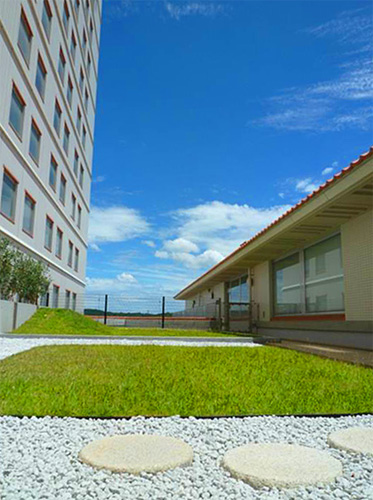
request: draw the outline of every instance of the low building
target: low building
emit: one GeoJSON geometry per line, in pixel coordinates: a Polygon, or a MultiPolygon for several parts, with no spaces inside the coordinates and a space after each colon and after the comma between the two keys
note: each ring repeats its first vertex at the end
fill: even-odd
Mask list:
{"type": "Polygon", "coordinates": [[[225,329],[243,331],[253,329],[262,334],[275,337],[333,345],[352,346],[371,349],[373,343],[373,149],[371,149],[317,189],[252,238],[244,243],[224,259],[177,294],[176,299],[185,300],[187,309],[200,308],[217,301],[225,329]]]}

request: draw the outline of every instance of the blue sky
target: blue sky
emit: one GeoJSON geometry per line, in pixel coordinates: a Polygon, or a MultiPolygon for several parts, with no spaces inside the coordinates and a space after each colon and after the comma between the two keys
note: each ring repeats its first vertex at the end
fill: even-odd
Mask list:
{"type": "Polygon", "coordinates": [[[172,295],[261,229],[324,181],[368,149],[372,141],[372,46],[373,42],[372,3],[364,1],[247,1],[205,2],[104,0],[96,122],[87,277],[87,290],[92,293],[115,292],[134,297],[172,295]]]}

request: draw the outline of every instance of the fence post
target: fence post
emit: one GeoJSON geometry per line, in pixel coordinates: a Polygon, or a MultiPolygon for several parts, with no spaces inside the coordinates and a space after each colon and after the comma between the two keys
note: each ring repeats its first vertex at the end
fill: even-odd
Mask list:
{"type": "Polygon", "coordinates": [[[107,322],[107,314],[108,300],[108,296],[109,295],[105,294],[105,298],[104,315],[104,323],[106,326],[107,322]]]}
{"type": "Polygon", "coordinates": [[[162,300],[162,319],[161,328],[164,329],[165,325],[165,298],[163,295],[162,300]]]}

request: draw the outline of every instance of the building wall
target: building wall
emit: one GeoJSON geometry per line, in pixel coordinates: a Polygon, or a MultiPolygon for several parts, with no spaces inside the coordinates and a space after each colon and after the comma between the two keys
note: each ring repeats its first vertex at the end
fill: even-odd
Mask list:
{"type": "Polygon", "coordinates": [[[346,320],[373,320],[373,211],[371,210],[341,226],[342,248],[344,275],[345,299],[345,306],[346,320]]]}
{"type": "Polygon", "coordinates": [[[270,320],[271,314],[271,296],[270,277],[271,263],[268,261],[260,264],[256,266],[252,269],[253,279],[253,285],[251,290],[252,294],[252,301],[259,305],[259,320],[266,321],[270,320]]]}
{"type": "Polygon", "coordinates": [[[22,250],[41,260],[49,266],[52,283],[60,286],[60,296],[64,295],[66,289],[79,294],[84,292],[91,179],[98,62],[102,0],[89,0],[87,9],[86,2],[81,0],[79,10],[75,6],[75,0],[66,0],[70,16],[67,32],[62,22],[63,0],[48,0],[52,15],[51,32],[48,40],[41,22],[45,0],[13,0],[0,2],[0,66],[1,70],[0,87],[1,102],[0,111],[0,199],[5,167],[18,182],[14,222],[0,214],[0,234],[8,237],[22,250]],[[22,135],[18,136],[9,123],[9,118],[13,83],[17,87],[26,104],[24,114],[22,135]],[[32,32],[31,54],[27,63],[18,44],[20,20],[22,9],[32,32]],[[36,202],[33,237],[22,230],[25,192],[29,193],[36,202]],[[41,131],[40,155],[37,163],[29,153],[31,125],[33,119],[41,131]],[[44,99],[40,95],[35,84],[37,64],[40,55],[47,72],[44,99]],[[52,251],[44,247],[46,215],[54,221],[52,251]],[[68,265],[68,244],[70,240],[79,251],[79,266],[77,271],[68,265]],[[59,136],[53,126],[53,121],[56,98],[62,110],[61,131],[59,136]],[[55,191],[49,184],[51,154],[57,162],[57,183],[55,191]],[[62,255],[60,259],[56,255],[56,239],[57,227],[63,232],[62,255]],[[64,82],[58,76],[58,64],[61,49],[66,61],[64,82]],[[76,211],[79,204],[82,210],[81,223],[78,228],[77,211],[74,221],[72,217],[72,196],[76,197],[76,211]],[[63,132],[65,123],[71,132],[68,153],[63,148],[63,132]],[[66,196],[64,205],[59,198],[61,174],[66,178],[66,196]],[[66,96],[69,76],[73,86],[71,106],[66,96]],[[70,50],[72,33],[74,33],[77,44],[74,60],[70,50]],[[78,173],[74,172],[75,151],[79,154],[78,173]],[[78,107],[82,116],[80,130],[77,125],[78,107]],[[85,147],[82,140],[83,125],[87,132],[85,147]],[[83,50],[83,32],[86,33],[87,47],[83,50]],[[82,186],[79,179],[81,166],[84,170],[82,186]],[[80,90],[80,72],[85,76],[80,90]],[[88,71],[88,55],[92,65],[88,71]],[[88,99],[87,107],[84,99],[87,93],[88,99]]]}

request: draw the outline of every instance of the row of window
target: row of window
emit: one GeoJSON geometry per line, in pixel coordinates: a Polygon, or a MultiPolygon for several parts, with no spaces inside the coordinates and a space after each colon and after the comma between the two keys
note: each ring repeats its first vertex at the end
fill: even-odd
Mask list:
{"type": "Polygon", "coordinates": [[[64,303],[62,305],[60,302],[61,299],[60,294],[60,287],[57,285],[53,285],[52,290],[52,299],[50,304],[49,292],[43,296],[40,300],[40,305],[46,307],[50,306],[54,308],[63,307],[66,309],[71,309],[75,311],[77,306],[77,294],[67,289],[65,291],[64,303]]]}
{"type": "MultiPolygon", "coordinates": [[[[13,85],[12,97],[11,102],[9,120],[10,125],[14,129],[18,136],[22,139],[25,104],[21,95],[15,85],[13,85]]],[[[41,142],[41,132],[33,117],[31,120],[31,127],[29,147],[29,154],[38,166],[39,163],[41,142]]],[[[83,190],[84,180],[84,168],[82,164],[79,165],[79,155],[75,149],[74,156],[74,163],[73,167],[74,173],[78,180],[80,186],[83,190]]],[[[52,154],[51,156],[49,182],[50,186],[56,191],[58,165],[52,154]]],[[[65,206],[66,186],[66,179],[61,172],[61,177],[59,199],[65,206]]],[[[68,154],[70,132],[65,123],[65,129],[63,143],[64,150],[68,154]]],[[[57,131],[60,126],[59,118],[55,116],[54,125],[57,131]]],[[[72,217],[75,221],[75,207],[73,204],[72,217]]],[[[78,218],[78,226],[80,229],[80,218],[78,218]]],[[[76,202],[76,197],[72,195],[75,200],[76,202]]]]}
{"type": "MultiPolygon", "coordinates": [[[[14,222],[15,218],[18,182],[6,168],[4,171],[0,206],[0,210],[2,215],[12,222],[14,222]]],[[[31,237],[34,237],[34,231],[36,207],[36,202],[29,192],[25,191],[24,200],[24,206],[22,226],[23,231],[31,237]]],[[[52,252],[53,246],[54,222],[50,216],[46,215],[44,246],[50,252],[52,252]]],[[[74,267],[75,272],[79,272],[79,259],[80,251],[76,246],[74,251],[74,244],[69,240],[68,245],[68,252],[67,263],[69,267],[74,267]]],[[[56,257],[62,260],[63,254],[63,232],[58,226],[56,229],[56,236],[55,253],[56,257]]],[[[76,199],[73,197],[73,210],[75,219],[76,199]]],[[[78,217],[81,221],[81,209],[78,205],[78,217]]]]}
{"type": "MultiPolygon", "coordinates": [[[[29,63],[32,39],[32,31],[23,10],[22,9],[18,39],[18,44],[25,60],[29,63]]],[[[36,72],[35,85],[42,99],[44,100],[47,75],[46,67],[39,52],[38,56],[36,72]]],[[[82,140],[83,149],[86,147],[87,129],[82,123],[82,114],[79,106],[77,106],[76,115],[76,125],[78,133],[82,140]]],[[[62,48],[60,47],[58,66],[58,72],[62,85],[64,85],[65,77],[66,60],[62,48]]],[[[81,66],[79,85],[82,95],[84,95],[84,108],[88,114],[89,96],[87,86],[83,92],[84,84],[84,73],[81,66]]],[[[60,126],[62,112],[61,107],[56,100],[54,116],[55,128],[60,137],[60,126]]],[[[71,109],[72,105],[74,87],[72,83],[71,77],[69,74],[67,82],[66,97],[71,109]]],[[[63,146],[67,155],[70,132],[65,121],[63,146]]],[[[15,99],[18,99],[18,110],[21,115],[25,107],[25,103],[18,91],[18,97],[16,94],[15,99]]],[[[46,0],[45,0],[43,12],[52,12],[46,8],[46,0]]],[[[22,131],[18,130],[20,136],[22,131]]]]}

